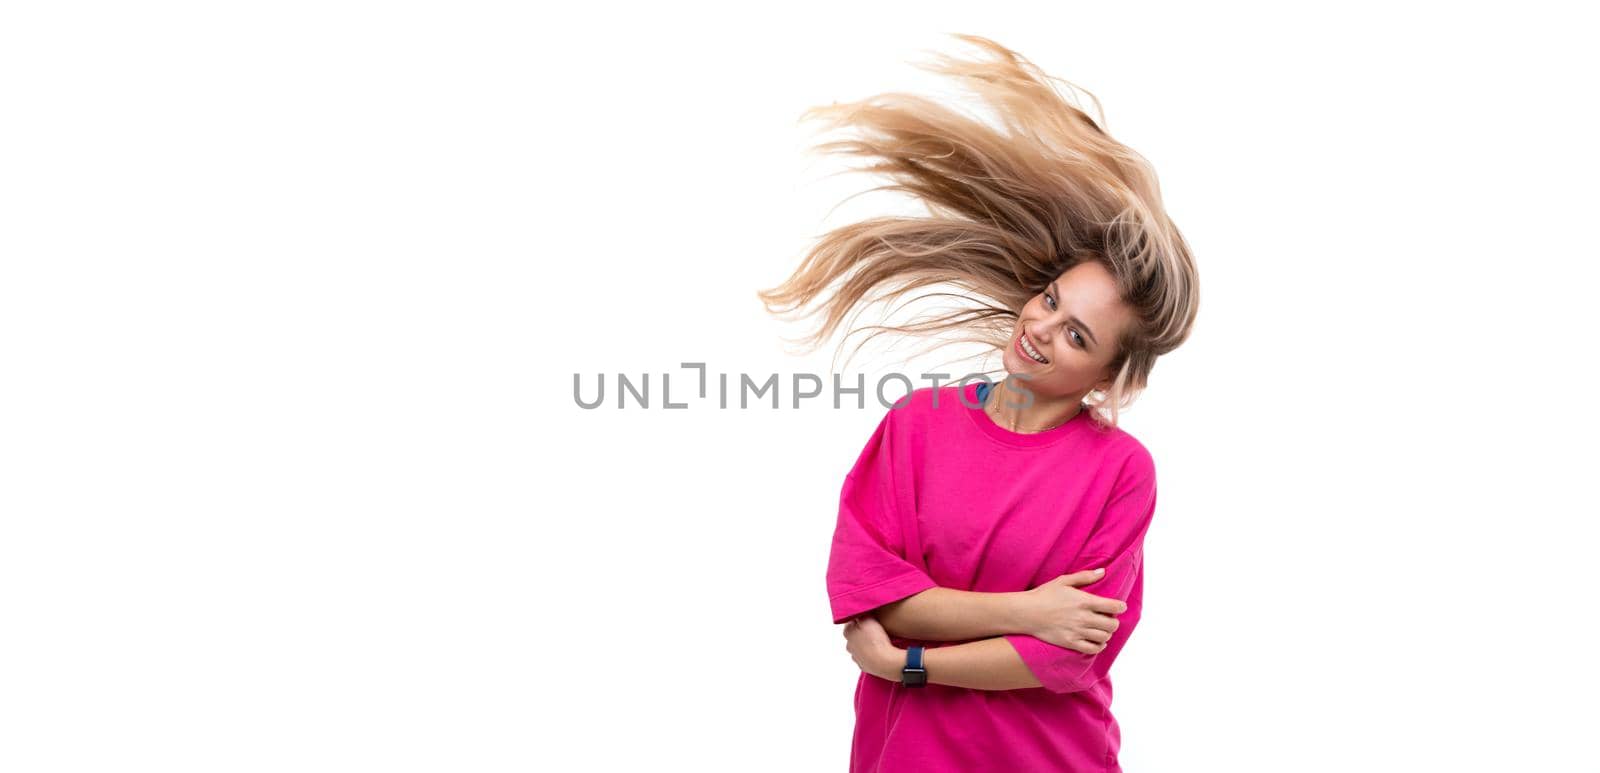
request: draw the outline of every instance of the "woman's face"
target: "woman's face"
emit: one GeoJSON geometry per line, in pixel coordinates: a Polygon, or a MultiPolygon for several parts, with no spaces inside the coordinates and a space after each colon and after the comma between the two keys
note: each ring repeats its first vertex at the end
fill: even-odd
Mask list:
{"type": "Polygon", "coordinates": [[[1092,389],[1108,389],[1112,375],[1107,368],[1116,355],[1117,340],[1133,322],[1133,312],[1123,303],[1111,274],[1100,263],[1086,262],[1070,268],[1024,306],[1003,357],[1004,370],[1017,377],[1016,385],[1030,389],[1038,400],[1080,399],[1092,389]]]}

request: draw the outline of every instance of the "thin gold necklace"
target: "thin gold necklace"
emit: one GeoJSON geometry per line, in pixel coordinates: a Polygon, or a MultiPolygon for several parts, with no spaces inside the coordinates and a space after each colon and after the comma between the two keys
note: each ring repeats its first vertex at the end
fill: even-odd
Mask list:
{"type": "MultiPolygon", "coordinates": [[[[1079,412],[1072,414],[1065,419],[1049,426],[1038,429],[1031,429],[1021,428],[1009,431],[1025,434],[1031,434],[1047,431],[1063,425],[1075,418],[1082,412],[1083,408],[1080,406],[1079,412]]],[[[993,401],[986,399],[995,394],[992,388],[985,396],[984,410],[997,425],[1005,428],[996,415],[989,412],[988,406],[993,401]]]]}

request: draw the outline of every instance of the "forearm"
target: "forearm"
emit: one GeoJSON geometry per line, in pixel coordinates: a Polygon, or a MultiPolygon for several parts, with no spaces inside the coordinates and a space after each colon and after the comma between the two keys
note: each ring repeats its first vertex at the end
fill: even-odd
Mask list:
{"type": "Polygon", "coordinates": [[[873,614],[886,631],[899,638],[927,641],[965,641],[1013,633],[1028,633],[1022,605],[1022,592],[983,593],[936,587],[878,608],[873,614]]]}
{"type": "MultiPolygon", "coordinates": [[[[926,648],[922,656],[929,683],[982,690],[1004,690],[1041,687],[1041,683],[1029,669],[1013,646],[1002,636],[955,645],[926,648]]],[[[903,665],[906,651],[896,647],[888,657],[889,662],[883,676],[899,681],[898,669],[903,665]]]]}

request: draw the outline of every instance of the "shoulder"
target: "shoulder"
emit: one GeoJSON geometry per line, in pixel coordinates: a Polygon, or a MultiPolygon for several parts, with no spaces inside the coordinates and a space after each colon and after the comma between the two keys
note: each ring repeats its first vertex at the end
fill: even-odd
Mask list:
{"type": "Polygon", "coordinates": [[[1135,435],[1120,427],[1101,424],[1097,417],[1091,417],[1091,431],[1099,444],[1102,457],[1121,469],[1123,475],[1130,475],[1143,478],[1147,477],[1153,479],[1155,474],[1155,461],[1152,453],[1135,435]]]}
{"type": "Polygon", "coordinates": [[[908,426],[923,422],[932,410],[934,399],[933,390],[930,386],[912,390],[896,399],[887,407],[884,420],[900,426],[908,426]]]}
{"type": "Polygon", "coordinates": [[[946,385],[938,387],[924,387],[916,388],[895,400],[887,409],[890,414],[905,416],[925,416],[937,410],[942,411],[961,402],[960,390],[954,386],[946,385]]]}
{"type": "MultiPolygon", "coordinates": [[[[963,408],[964,390],[951,384],[937,387],[922,387],[914,389],[897,398],[887,407],[883,421],[894,429],[913,432],[930,430],[936,423],[953,421],[959,418],[958,413],[963,408]]],[[[882,399],[889,400],[887,395],[882,399]]]]}

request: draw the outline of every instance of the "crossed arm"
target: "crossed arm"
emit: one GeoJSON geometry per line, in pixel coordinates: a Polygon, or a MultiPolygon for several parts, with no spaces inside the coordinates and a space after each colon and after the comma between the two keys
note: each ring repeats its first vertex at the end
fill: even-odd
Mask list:
{"type": "MultiPolygon", "coordinates": [[[[934,587],[907,598],[878,607],[872,613],[885,630],[895,637],[928,641],[961,641],[965,643],[924,650],[924,663],[931,683],[974,689],[999,690],[1040,687],[1041,683],[1024,662],[1018,652],[1003,636],[1009,633],[1028,633],[1019,593],[984,593],[934,587]]],[[[885,662],[895,673],[904,662],[905,649],[895,648],[885,662]]]]}

